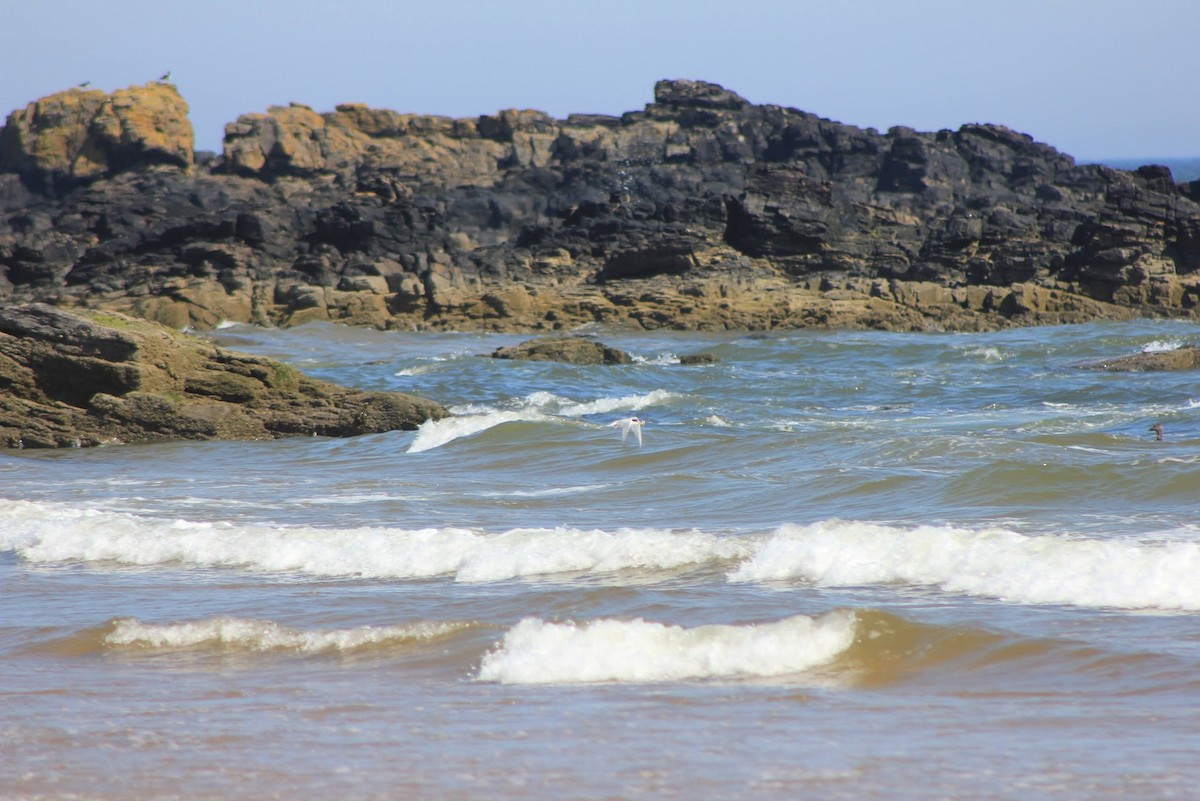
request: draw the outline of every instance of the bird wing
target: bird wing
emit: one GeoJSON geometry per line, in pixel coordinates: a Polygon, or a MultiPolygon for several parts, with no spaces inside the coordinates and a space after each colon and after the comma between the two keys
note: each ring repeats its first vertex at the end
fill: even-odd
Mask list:
{"type": "MultiPolygon", "coordinates": [[[[631,419],[621,419],[608,424],[609,427],[613,427],[620,428],[622,436],[622,443],[625,443],[629,434],[631,429],[636,429],[635,425],[631,419]]],[[[637,435],[640,445],[640,431],[637,431],[637,435]]]]}
{"type": "Polygon", "coordinates": [[[628,428],[632,429],[635,435],[639,449],[642,447],[642,427],[640,423],[636,424],[631,422],[628,428]]]}

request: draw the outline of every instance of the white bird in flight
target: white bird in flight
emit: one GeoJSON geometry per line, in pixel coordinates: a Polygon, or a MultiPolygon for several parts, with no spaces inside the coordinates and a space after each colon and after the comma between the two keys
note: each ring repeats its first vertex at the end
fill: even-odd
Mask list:
{"type": "Polygon", "coordinates": [[[609,424],[609,427],[620,428],[622,436],[623,443],[627,440],[628,436],[631,432],[634,434],[639,448],[642,447],[642,427],[645,423],[636,416],[615,421],[609,424]]]}

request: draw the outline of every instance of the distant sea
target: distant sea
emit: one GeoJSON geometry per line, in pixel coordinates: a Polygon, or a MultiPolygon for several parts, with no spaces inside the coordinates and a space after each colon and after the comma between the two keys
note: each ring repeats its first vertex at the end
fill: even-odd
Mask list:
{"type": "Polygon", "coordinates": [[[454,415],[413,432],[258,442],[179,442],[82,450],[0,451],[0,800],[455,799],[728,799],[1110,801],[1195,798],[1200,779],[1200,389],[1194,373],[1112,373],[1085,368],[1096,360],[1200,342],[1200,325],[1137,320],[959,335],[808,331],[718,334],[591,332],[635,355],[628,366],[579,366],[480,357],[520,336],[384,332],[318,324],[280,331],[230,325],[211,335],[220,345],[279,358],[315,376],[365,388],[417,392],[447,404],[454,415]],[[646,420],[642,448],[607,424],[633,414],[646,420]],[[712,353],[713,364],[681,365],[682,355],[712,353]]]}
{"type": "Polygon", "coordinates": [[[1175,158],[1115,159],[1079,160],[1082,164],[1099,163],[1123,170],[1135,170],[1141,166],[1154,164],[1168,166],[1176,183],[1182,183],[1200,179],[1200,157],[1193,158],[1175,158]]]}

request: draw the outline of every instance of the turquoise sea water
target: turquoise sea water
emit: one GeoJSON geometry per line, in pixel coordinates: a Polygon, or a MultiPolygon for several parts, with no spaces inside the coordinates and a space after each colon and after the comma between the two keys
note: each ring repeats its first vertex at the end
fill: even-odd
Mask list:
{"type": "Polygon", "coordinates": [[[398,334],[320,325],[279,332],[236,326],[212,334],[221,345],[284,359],[308,373],[350,385],[419,393],[449,405],[454,416],[418,430],[353,438],[156,445],[0,454],[0,780],[0,798],[804,798],[1189,798],[1200,781],[1200,521],[1200,387],[1194,373],[1122,374],[1084,369],[1093,360],[1196,342],[1200,325],[1137,321],[963,335],[812,331],[730,335],[593,333],[637,356],[634,365],[581,367],[495,360],[480,356],[524,337],[470,334],[398,334]],[[633,414],[647,421],[641,449],[606,424],[633,414]],[[712,352],[714,365],[682,366],[680,355],[712,352]]]}

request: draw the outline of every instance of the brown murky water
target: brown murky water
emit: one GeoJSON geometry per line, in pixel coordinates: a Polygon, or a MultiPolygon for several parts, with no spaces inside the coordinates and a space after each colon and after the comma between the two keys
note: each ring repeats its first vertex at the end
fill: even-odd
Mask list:
{"type": "Polygon", "coordinates": [[[1141,322],[977,335],[798,334],[776,337],[604,337],[643,358],[623,368],[499,364],[472,356],[509,341],[500,337],[393,335],[320,326],[279,333],[239,328],[220,333],[233,346],[272,354],[345,384],[411,390],[455,404],[456,416],[419,432],[337,440],[194,444],[0,456],[0,799],[422,799],[807,798],[840,799],[1185,799],[1200,785],[1200,394],[1187,377],[1082,372],[1077,363],[1116,352],[1178,345],[1200,328],[1141,322]],[[630,413],[647,419],[644,447],[622,442],[605,424],[630,413]],[[699,349],[718,353],[717,365],[686,369],[673,356],[699,349]],[[1144,429],[1162,419],[1169,437],[1154,443],[1144,429]]]}

